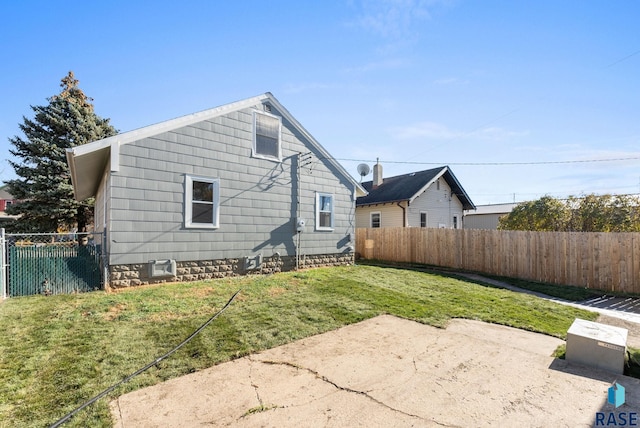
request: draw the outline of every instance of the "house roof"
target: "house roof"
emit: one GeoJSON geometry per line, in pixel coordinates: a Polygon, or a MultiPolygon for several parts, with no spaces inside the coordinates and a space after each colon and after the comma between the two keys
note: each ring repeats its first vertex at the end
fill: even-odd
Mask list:
{"type": "Polygon", "coordinates": [[[6,189],[7,185],[0,187],[0,199],[8,200],[12,200],[14,199],[13,197],[6,189]]]}
{"type": "Polygon", "coordinates": [[[95,195],[97,191],[105,169],[111,160],[112,167],[118,164],[119,146],[197,123],[260,104],[269,103],[283,115],[322,155],[326,159],[347,179],[355,185],[357,195],[365,195],[366,191],[311,135],[270,92],[261,95],[155,124],[123,133],[87,144],[67,149],[67,161],[70,167],[71,175],[75,198],[80,201],[95,195]]]}
{"type": "Polygon", "coordinates": [[[439,178],[442,177],[447,183],[461,202],[464,210],[474,209],[475,206],[448,166],[445,166],[382,179],[383,183],[376,188],[373,188],[373,182],[369,181],[361,184],[369,195],[357,198],[356,206],[360,206],[407,201],[410,203],[423,193],[427,188],[439,178]]]}

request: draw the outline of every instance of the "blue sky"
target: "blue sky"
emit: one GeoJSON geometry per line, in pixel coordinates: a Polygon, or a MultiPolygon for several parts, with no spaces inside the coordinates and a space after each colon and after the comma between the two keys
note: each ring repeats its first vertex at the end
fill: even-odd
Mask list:
{"type": "Polygon", "coordinates": [[[97,113],[123,132],[270,91],[354,177],[358,163],[380,160],[386,177],[448,164],[475,204],[521,201],[548,195],[558,197],[593,193],[640,194],[640,1],[555,1],[436,0],[232,1],[26,1],[1,3],[0,72],[4,82],[0,105],[0,180],[12,179],[8,138],[18,134],[23,115],[32,117],[31,105],[47,105],[47,98],[59,92],[60,79],[72,69],[86,94],[93,97],[97,113]]]}

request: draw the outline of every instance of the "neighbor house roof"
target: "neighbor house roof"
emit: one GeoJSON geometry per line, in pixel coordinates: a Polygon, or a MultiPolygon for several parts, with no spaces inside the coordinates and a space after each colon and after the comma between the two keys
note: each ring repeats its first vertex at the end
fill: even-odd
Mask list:
{"type": "Polygon", "coordinates": [[[0,199],[13,200],[14,198],[6,189],[7,185],[0,187],[0,199]]]}
{"type": "Polygon", "coordinates": [[[274,107],[321,153],[323,158],[328,160],[343,176],[354,184],[357,195],[363,195],[367,192],[308,132],[270,92],[261,95],[166,121],[123,133],[87,144],[67,149],[67,159],[70,169],[75,198],[80,201],[95,195],[107,165],[111,160],[111,169],[114,171],[118,169],[119,145],[128,144],[146,138],[221,116],[230,112],[236,111],[267,102],[274,107]]]}
{"type": "Polygon", "coordinates": [[[448,166],[436,168],[392,177],[384,178],[382,184],[374,189],[372,180],[361,184],[368,193],[368,195],[357,198],[356,206],[360,206],[407,201],[410,203],[423,193],[427,188],[439,178],[442,177],[452,189],[454,195],[456,195],[463,205],[463,209],[469,210],[475,208],[475,206],[448,166]]]}

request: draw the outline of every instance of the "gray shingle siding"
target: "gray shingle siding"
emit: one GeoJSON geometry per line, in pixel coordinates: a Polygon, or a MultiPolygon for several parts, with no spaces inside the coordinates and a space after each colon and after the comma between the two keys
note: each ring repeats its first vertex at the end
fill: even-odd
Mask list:
{"type": "Polygon", "coordinates": [[[296,154],[315,150],[287,120],[282,119],[282,163],[252,157],[253,133],[253,109],[248,108],[120,146],[120,169],[111,173],[109,227],[110,265],[145,263],[155,259],[174,259],[181,261],[225,259],[262,254],[270,258],[277,251],[283,256],[294,256],[296,240],[294,222],[297,206],[296,196],[300,198],[300,217],[305,218],[308,224],[300,240],[300,254],[333,254],[347,251],[348,242],[345,237],[354,231],[354,188],[348,177],[343,177],[317,152],[312,152],[312,164],[301,170],[298,196],[296,189],[296,154]],[[185,174],[220,179],[220,228],[212,230],[185,228],[184,210],[185,174]],[[315,192],[334,194],[334,231],[315,231],[315,192]]]}

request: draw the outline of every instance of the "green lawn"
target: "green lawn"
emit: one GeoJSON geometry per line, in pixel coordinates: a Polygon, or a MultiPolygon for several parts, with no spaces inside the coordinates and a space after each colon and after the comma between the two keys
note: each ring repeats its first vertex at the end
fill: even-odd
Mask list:
{"type": "Polygon", "coordinates": [[[372,266],[353,266],[201,282],[138,288],[118,293],[96,292],[76,295],[23,297],[8,299],[0,306],[0,427],[47,427],[84,402],[172,349],[221,308],[238,289],[242,290],[232,305],[199,335],[173,355],[115,390],[111,395],[84,409],[65,426],[111,427],[108,400],[115,396],[258,351],[386,313],[443,328],[450,318],[467,318],[502,324],[563,338],[575,317],[594,320],[595,314],[529,296],[430,273],[372,266]]]}

